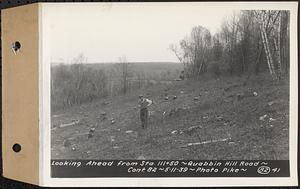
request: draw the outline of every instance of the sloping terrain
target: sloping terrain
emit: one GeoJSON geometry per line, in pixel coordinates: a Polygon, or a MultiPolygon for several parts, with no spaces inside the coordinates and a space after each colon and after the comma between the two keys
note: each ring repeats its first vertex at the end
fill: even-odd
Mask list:
{"type": "Polygon", "coordinates": [[[52,113],[51,140],[51,153],[52,159],[207,159],[211,160],[218,159],[263,159],[267,160],[276,159],[288,159],[289,107],[289,81],[285,80],[275,83],[271,81],[267,72],[252,77],[246,86],[243,85],[245,77],[226,77],[218,79],[201,79],[193,81],[174,81],[170,83],[156,85],[130,94],[105,99],[59,111],[52,113]],[[137,104],[139,94],[147,95],[155,103],[150,108],[150,119],[148,128],[142,130],[140,122],[137,104]]]}

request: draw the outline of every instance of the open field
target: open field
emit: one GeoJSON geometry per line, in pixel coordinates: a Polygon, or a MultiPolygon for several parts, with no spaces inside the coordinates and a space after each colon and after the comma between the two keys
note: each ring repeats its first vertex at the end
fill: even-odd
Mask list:
{"type": "Polygon", "coordinates": [[[258,159],[263,160],[288,159],[289,107],[289,83],[287,79],[283,80],[278,83],[272,82],[269,73],[262,73],[257,76],[253,76],[245,87],[243,83],[246,77],[229,77],[217,79],[200,78],[199,80],[179,81],[172,81],[171,83],[154,85],[146,89],[141,89],[125,95],[102,99],[81,105],[77,105],[64,110],[59,110],[52,113],[51,117],[52,123],[51,128],[51,159],[200,159],[218,160],[225,159],[245,159],[249,160],[258,159]],[[150,119],[148,128],[142,129],[140,125],[139,112],[137,104],[139,94],[145,94],[156,103],[150,107],[150,119]],[[88,134],[91,128],[96,128],[92,135],[88,134]],[[169,97],[167,101],[165,95],[169,97]]]}

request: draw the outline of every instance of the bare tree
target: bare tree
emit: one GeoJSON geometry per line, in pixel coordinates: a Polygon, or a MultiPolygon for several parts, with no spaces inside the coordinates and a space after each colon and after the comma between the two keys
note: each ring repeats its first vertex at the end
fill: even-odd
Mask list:
{"type": "MultiPolygon", "coordinates": [[[[276,32],[276,26],[279,22],[278,21],[280,17],[280,11],[266,10],[257,10],[259,11],[254,11],[254,14],[258,22],[260,27],[260,31],[263,44],[267,60],[269,70],[271,75],[274,80],[278,79],[278,76],[275,70],[275,66],[274,59],[272,54],[271,43],[270,39],[272,39],[278,30],[276,32]],[[274,35],[271,38],[270,35],[274,35]]],[[[280,56],[278,57],[280,54],[280,49],[278,46],[278,36],[279,34],[279,39],[280,37],[280,32],[276,37],[277,39],[273,39],[275,40],[273,41],[276,54],[277,54],[277,59],[278,67],[282,67],[281,66],[280,56]]]]}
{"type": "Polygon", "coordinates": [[[129,70],[129,64],[127,60],[126,56],[122,55],[124,56],[119,57],[119,66],[121,73],[122,80],[123,92],[125,94],[127,93],[128,87],[129,70]]]}
{"type": "Polygon", "coordinates": [[[170,45],[170,49],[174,52],[178,59],[184,64],[185,72],[185,73],[187,77],[194,77],[199,75],[207,71],[207,66],[210,59],[211,58],[210,54],[211,44],[212,44],[211,37],[209,30],[201,26],[197,26],[192,29],[191,34],[180,41],[180,50],[174,45],[170,45]]]}

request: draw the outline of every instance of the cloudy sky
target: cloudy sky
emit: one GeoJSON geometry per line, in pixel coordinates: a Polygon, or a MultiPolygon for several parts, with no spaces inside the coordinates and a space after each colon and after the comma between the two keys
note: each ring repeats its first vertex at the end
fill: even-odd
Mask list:
{"type": "Polygon", "coordinates": [[[118,57],[125,55],[129,61],[149,61],[178,62],[177,57],[169,50],[169,46],[172,42],[176,44],[188,34],[194,26],[201,25],[209,29],[212,34],[218,30],[224,17],[229,16],[233,11],[230,6],[219,6],[203,3],[142,3],[94,4],[77,3],[79,4],[49,4],[43,7],[43,22],[45,26],[45,41],[49,46],[52,62],[69,62],[75,57],[82,53],[88,58],[88,62],[92,63],[97,62],[114,62],[118,60],[118,57]]]}

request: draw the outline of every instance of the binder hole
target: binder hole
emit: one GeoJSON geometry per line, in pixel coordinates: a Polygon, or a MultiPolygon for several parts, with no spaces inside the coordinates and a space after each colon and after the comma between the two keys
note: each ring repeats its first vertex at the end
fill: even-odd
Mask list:
{"type": "Polygon", "coordinates": [[[16,151],[16,153],[21,151],[21,145],[17,143],[15,144],[14,144],[12,148],[15,153],[16,151]]]}
{"type": "Polygon", "coordinates": [[[17,51],[18,53],[21,47],[21,43],[18,41],[14,41],[16,42],[12,43],[12,49],[15,55],[17,54],[17,51]]]}

